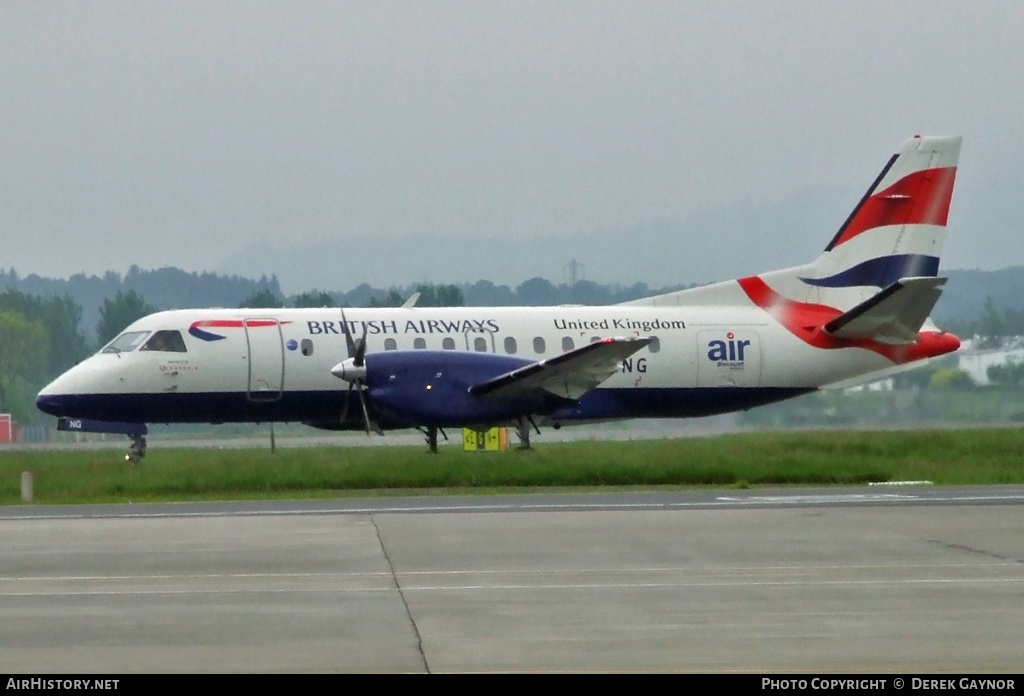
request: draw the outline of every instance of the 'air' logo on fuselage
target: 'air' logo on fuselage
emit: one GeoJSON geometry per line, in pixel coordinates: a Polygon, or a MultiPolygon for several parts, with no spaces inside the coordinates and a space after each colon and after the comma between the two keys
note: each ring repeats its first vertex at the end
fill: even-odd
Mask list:
{"type": "Polygon", "coordinates": [[[722,366],[733,365],[742,365],[745,359],[745,349],[752,344],[750,340],[736,340],[734,332],[728,332],[725,340],[716,339],[708,342],[707,358],[711,361],[722,366]]]}

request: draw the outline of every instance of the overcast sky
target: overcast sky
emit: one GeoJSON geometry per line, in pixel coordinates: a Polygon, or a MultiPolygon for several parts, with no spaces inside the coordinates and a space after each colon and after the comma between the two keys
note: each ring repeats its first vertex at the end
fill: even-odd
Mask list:
{"type": "MultiPolygon", "coordinates": [[[[304,246],[332,238],[538,237],[623,228],[742,201],[777,203],[813,186],[853,185],[861,192],[901,140],[915,133],[964,135],[959,186],[1024,168],[1024,2],[962,2],[770,2],[544,1],[390,2],[49,2],[4,0],[0,10],[0,267],[52,276],[175,265],[188,270],[208,270],[249,245],[304,246]]],[[[992,250],[991,267],[1024,264],[1024,245],[992,250]]],[[[694,240],[695,252],[714,251],[714,240],[694,240]]]]}

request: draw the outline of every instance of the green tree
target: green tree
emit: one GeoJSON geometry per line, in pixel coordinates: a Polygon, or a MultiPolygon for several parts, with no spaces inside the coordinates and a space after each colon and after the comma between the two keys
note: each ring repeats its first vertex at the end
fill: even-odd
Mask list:
{"type": "Polygon", "coordinates": [[[20,379],[30,382],[41,379],[48,363],[48,339],[45,328],[41,322],[29,320],[17,312],[2,310],[0,314],[0,411],[9,412],[8,394],[16,381],[20,379]]]}
{"type": "Polygon", "coordinates": [[[991,382],[1009,387],[1019,388],[1024,386],[1024,363],[1015,363],[1010,362],[1000,365],[992,365],[987,368],[986,375],[991,382]]]}
{"type": "Polygon", "coordinates": [[[311,308],[332,307],[336,306],[335,301],[331,294],[324,291],[316,290],[303,293],[295,297],[293,303],[296,308],[311,308]]]}
{"type": "Polygon", "coordinates": [[[567,287],[570,302],[574,304],[593,305],[597,305],[612,304],[611,294],[607,286],[600,285],[592,281],[584,280],[580,280],[574,285],[567,287]]]}
{"type": "Polygon", "coordinates": [[[119,334],[128,326],[135,321],[157,310],[147,303],[142,296],[132,290],[126,292],[118,291],[113,299],[105,297],[103,305],[100,309],[100,317],[96,331],[99,345],[105,345],[119,334]]]}
{"type": "Polygon", "coordinates": [[[240,303],[239,308],[279,308],[284,307],[284,303],[282,299],[272,291],[266,288],[264,288],[251,295],[240,303]]]}
{"type": "Polygon", "coordinates": [[[387,297],[380,301],[376,296],[370,298],[369,307],[399,307],[404,304],[405,299],[397,287],[391,287],[388,292],[387,297]]]}
{"type": "Polygon", "coordinates": [[[516,292],[519,302],[525,305],[532,306],[547,306],[559,304],[559,295],[557,289],[549,280],[540,277],[536,277],[522,283],[516,288],[516,292]]]}
{"type": "Polygon", "coordinates": [[[930,386],[955,390],[966,390],[974,387],[973,382],[968,374],[964,371],[956,367],[944,367],[935,371],[932,375],[929,381],[930,386]]]}
{"type": "Polygon", "coordinates": [[[28,316],[40,321],[46,328],[50,343],[49,352],[49,376],[54,377],[68,369],[87,357],[90,351],[88,341],[81,329],[82,315],[82,308],[68,293],[61,296],[52,296],[42,299],[41,304],[42,314],[37,317],[28,316]]]}
{"type": "Polygon", "coordinates": [[[479,280],[474,285],[465,285],[465,300],[468,305],[475,306],[509,306],[515,304],[514,296],[510,288],[506,285],[497,286],[492,282],[485,280],[479,280]]]}
{"type": "Polygon", "coordinates": [[[465,300],[461,288],[453,284],[418,284],[415,291],[420,293],[420,297],[416,306],[429,307],[452,307],[465,305],[465,300]]]}
{"type": "Polygon", "coordinates": [[[49,342],[49,361],[47,371],[49,378],[58,375],[86,357],[89,351],[88,341],[80,328],[82,316],[82,308],[67,292],[61,296],[53,295],[42,297],[26,293],[10,288],[0,294],[0,310],[16,311],[29,320],[41,322],[46,330],[49,342]]]}
{"type": "Polygon", "coordinates": [[[1007,335],[1004,317],[995,307],[992,297],[987,295],[984,305],[984,311],[977,324],[977,332],[981,340],[981,347],[995,347],[1001,344],[1003,337],[1007,335]]]}

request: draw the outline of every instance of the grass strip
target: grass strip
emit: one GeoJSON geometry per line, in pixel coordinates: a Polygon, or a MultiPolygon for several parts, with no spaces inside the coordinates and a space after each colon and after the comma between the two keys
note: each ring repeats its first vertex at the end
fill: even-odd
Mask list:
{"type": "Polygon", "coordinates": [[[270,452],[266,449],[151,449],[142,465],[130,467],[115,450],[66,451],[50,450],[0,452],[0,504],[21,504],[21,472],[31,471],[34,481],[34,503],[94,503],[312,497],[435,492],[481,492],[552,488],[665,487],[858,484],[900,480],[929,480],[939,485],[1024,483],[1024,429],[926,430],[874,432],[750,433],[715,437],[618,442],[596,441],[538,444],[528,452],[511,448],[505,452],[464,452],[456,446],[442,447],[437,455],[427,453],[425,446],[305,447],[270,452]]]}

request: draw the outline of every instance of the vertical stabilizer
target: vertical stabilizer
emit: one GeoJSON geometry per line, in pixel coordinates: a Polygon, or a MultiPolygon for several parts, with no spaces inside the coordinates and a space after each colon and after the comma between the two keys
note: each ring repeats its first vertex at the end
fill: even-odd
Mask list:
{"type": "Polygon", "coordinates": [[[622,304],[653,306],[744,305],[751,301],[751,288],[759,287],[775,296],[794,302],[815,304],[846,312],[902,279],[936,277],[943,244],[961,144],[961,137],[914,136],[905,141],[888,161],[862,198],[816,260],[809,264],[634,301],[622,304]]]}
{"type": "MultiPolygon", "coordinates": [[[[806,295],[808,299],[844,309],[904,278],[937,276],[955,178],[961,142],[961,137],[915,137],[906,140],[892,157],[817,260],[796,274],[797,278],[811,292],[800,293],[797,288],[778,288],[791,296],[806,295]]],[[[784,280],[774,274],[764,274],[765,281],[784,280]]]]}

